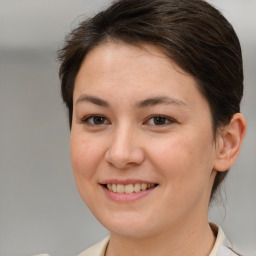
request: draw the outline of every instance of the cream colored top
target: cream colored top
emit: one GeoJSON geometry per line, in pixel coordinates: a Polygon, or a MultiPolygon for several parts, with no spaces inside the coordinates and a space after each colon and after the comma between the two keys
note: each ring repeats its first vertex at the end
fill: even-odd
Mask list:
{"type": "MultiPolygon", "coordinates": [[[[234,251],[231,244],[225,236],[224,232],[222,230],[219,226],[212,224],[211,223],[211,227],[215,230],[216,230],[217,236],[214,246],[209,256],[240,256],[242,255],[234,251]]],[[[105,239],[89,248],[80,254],[78,255],[81,256],[105,256],[106,249],[109,242],[109,237],[106,237],[105,239]]]]}

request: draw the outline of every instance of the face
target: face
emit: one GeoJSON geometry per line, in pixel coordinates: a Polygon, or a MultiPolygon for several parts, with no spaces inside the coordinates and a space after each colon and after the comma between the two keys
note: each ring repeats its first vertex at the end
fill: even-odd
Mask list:
{"type": "Polygon", "coordinates": [[[210,109],[208,103],[198,90],[195,80],[167,58],[156,48],[147,44],[141,48],[118,42],[101,44],[90,51],[83,62],[75,81],[73,117],[70,144],[72,165],[75,179],[78,189],[83,199],[92,212],[101,223],[113,233],[133,237],[143,237],[174,229],[187,222],[196,222],[207,218],[209,198],[215,174],[213,171],[216,154],[215,143],[213,138],[210,109]]]}

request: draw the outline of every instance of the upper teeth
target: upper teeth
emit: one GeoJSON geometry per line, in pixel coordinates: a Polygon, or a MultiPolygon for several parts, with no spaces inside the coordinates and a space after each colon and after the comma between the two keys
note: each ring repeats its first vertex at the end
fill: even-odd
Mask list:
{"type": "Polygon", "coordinates": [[[142,190],[144,191],[145,190],[151,188],[155,186],[155,184],[149,184],[143,183],[141,184],[137,183],[135,184],[129,184],[125,185],[121,184],[107,184],[107,188],[111,191],[117,193],[129,193],[138,192],[142,190]]]}

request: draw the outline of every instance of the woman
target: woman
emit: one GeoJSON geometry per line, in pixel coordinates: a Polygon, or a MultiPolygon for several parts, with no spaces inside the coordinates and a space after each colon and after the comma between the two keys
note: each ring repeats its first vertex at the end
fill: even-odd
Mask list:
{"type": "Polygon", "coordinates": [[[80,256],[151,255],[197,255],[239,255],[232,248],[220,227],[208,222],[208,206],[228,171],[237,158],[246,129],[246,122],[240,111],[240,103],[243,92],[243,75],[241,51],[239,41],[232,27],[219,11],[204,1],[200,0],[121,0],[113,3],[109,8],[90,19],[83,22],[67,37],[66,44],[58,54],[61,61],[60,73],[63,99],[68,108],[71,132],[70,143],[72,167],[79,192],[84,201],[95,216],[109,231],[110,235],[105,240],[83,252],[80,256]]]}

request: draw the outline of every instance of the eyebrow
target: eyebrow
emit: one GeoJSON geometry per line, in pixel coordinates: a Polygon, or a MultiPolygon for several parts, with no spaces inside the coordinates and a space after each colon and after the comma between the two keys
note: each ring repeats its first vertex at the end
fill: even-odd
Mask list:
{"type": "Polygon", "coordinates": [[[105,100],[92,96],[85,95],[81,95],[78,99],[75,104],[77,104],[81,102],[86,102],[93,103],[93,104],[105,107],[109,107],[109,105],[105,100]]]}
{"type": "MultiPolygon", "coordinates": [[[[182,101],[177,99],[164,96],[160,96],[158,97],[154,97],[146,99],[135,104],[138,108],[142,108],[150,106],[161,105],[165,104],[167,105],[171,104],[184,106],[187,105],[186,103],[182,101]]],[[[87,102],[92,103],[99,106],[108,107],[110,106],[108,102],[104,100],[97,97],[86,95],[81,95],[77,100],[75,104],[77,104],[81,102],[87,102]]]]}
{"type": "Polygon", "coordinates": [[[146,99],[142,101],[137,104],[138,107],[141,108],[149,106],[161,105],[165,104],[167,105],[171,104],[178,105],[187,105],[186,103],[182,101],[177,99],[164,96],[163,97],[159,96],[161,97],[155,97],[147,99],[146,99]]]}

